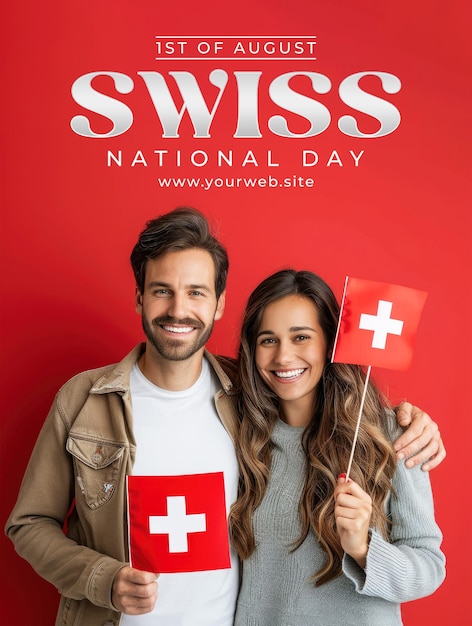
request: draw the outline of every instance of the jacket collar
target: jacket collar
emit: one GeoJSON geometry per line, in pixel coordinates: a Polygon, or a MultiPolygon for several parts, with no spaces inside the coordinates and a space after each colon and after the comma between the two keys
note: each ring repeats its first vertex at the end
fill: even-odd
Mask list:
{"type": "MultiPolygon", "coordinates": [[[[90,391],[91,394],[121,393],[125,393],[129,392],[131,371],[134,365],[145,349],[145,343],[143,342],[134,347],[132,351],[121,361],[117,364],[108,369],[106,373],[94,384],[90,391]]],[[[219,358],[205,350],[204,355],[208,360],[217,375],[224,390],[228,394],[234,393],[233,383],[227,373],[220,362],[219,358]]],[[[223,359],[224,361],[230,363],[230,360],[223,359]]]]}

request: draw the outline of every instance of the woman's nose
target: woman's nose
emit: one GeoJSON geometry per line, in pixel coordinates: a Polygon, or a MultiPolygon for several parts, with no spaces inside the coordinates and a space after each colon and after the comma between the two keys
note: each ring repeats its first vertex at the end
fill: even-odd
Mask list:
{"type": "Polygon", "coordinates": [[[275,356],[275,362],[282,365],[289,364],[293,359],[293,352],[289,344],[281,341],[278,345],[277,350],[275,356]]]}

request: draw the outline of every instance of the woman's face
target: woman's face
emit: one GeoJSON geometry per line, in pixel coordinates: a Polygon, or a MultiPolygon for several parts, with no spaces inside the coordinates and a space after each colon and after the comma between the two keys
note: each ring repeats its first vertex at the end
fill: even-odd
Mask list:
{"type": "Polygon", "coordinates": [[[290,295],[268,305],[263,313],[256,341],[255,361],[257,369],[263,380],[279,397],[282,410],[286,415],[294,409],[299,413],[304,411],[306,424],[311,418],[316,389],[321,378],[327,357],[327,343],[318,319],[318,311],[311,299],[298,295],[290,295]]]}

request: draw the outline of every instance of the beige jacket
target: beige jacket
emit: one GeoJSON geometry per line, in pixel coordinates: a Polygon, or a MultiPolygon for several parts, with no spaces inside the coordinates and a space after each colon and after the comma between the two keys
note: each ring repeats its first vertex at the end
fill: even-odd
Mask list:
{"type": "MultiPolygon", "coordinates": [[[[121,614],[115,610],[111,602],[112,582],[116,572],[128,562],[125,476],[132,473],[136,447],[134,440],[129,382],[131,369],[144,348],[142,343],[117,364],[81,373],[71,379],[59,391],[38,438],[24,477],[17,502],[6,524],[6,532],[13,542],[18,553],[30,563],[37,573],[57,587],[62,595],[55,626],[118,626],[121,614]]],[[[222,422],[234,441],[237,425],[232,379],[235,372],[233,360],[215,356],[205,352],[206,356],[219,378],[222,388],[215,396],[216,408],[222,422]]]]}

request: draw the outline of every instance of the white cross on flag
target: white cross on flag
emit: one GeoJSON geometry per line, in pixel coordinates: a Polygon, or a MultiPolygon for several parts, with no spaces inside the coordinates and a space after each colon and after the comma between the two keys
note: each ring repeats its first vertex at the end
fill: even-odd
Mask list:
{"type": "Polygon", "coordinates": [[[412,360],[414,339],[427,295],[427,292],[397,285],[347,277],[345,285],[332,362],[337,362],[376,366],[390,369],[407,370],[412,360]]]}
{"type": "Polygon", "coordinates": [[[223,472],[176,476],[127,476],[130,562],[133,568],[159,573],[171,573],[225,569],[230,567],[229,546],[223,472]]]}

